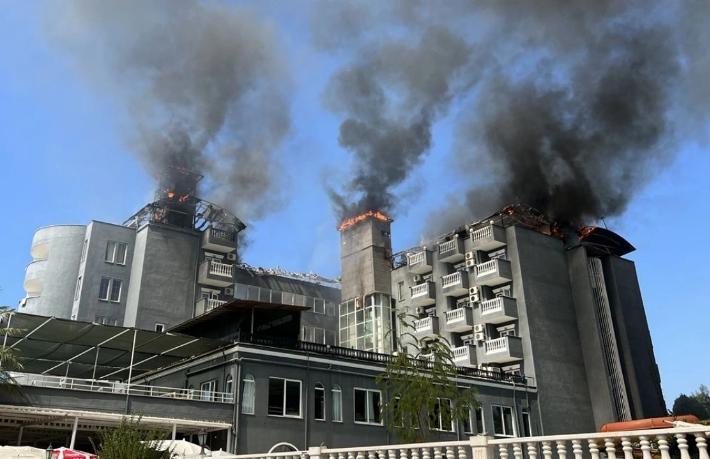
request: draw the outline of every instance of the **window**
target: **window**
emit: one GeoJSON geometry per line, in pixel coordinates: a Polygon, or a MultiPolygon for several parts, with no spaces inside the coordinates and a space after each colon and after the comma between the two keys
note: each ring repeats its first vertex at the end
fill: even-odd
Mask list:
{"type": "Polygon", "coordinates": [[[79,299],[81,289],[82,281],[82,276],[79,276],[76,283],[74,299],[75,301],[79,299]]]}
{"type": "Polygon", "coordinates": [[[381,392],[377,390],[361,389],[356,388],[354,391],[354,419],[355,423],[377,424],[381,426],[382,422],[380,402],[381,398],[381,392]]]}
{"type": "Polygon", "coordinates": [[[226,377],[225,382],[225,392],[228,394],[232,394],[233,390],[233,378],[231,374],[226,377]]]}
{"type": "Polygon", "coordinates": [[[105,277],[101,279],[99,293],[99,300],[114,302],[118,302],[120,301],[122,286],[122,280],[105,277]]]}
{"type": "Polygon", "coordinates": [[[397,285],[397,289],[398,295],[397,297],[399,301],[401,301],[405,300],[404,288],[405,284],[404,281],[399,281],[397,285]]]}
{"type": "Polygon", "coordinates": [[[278,378],[269,378],[268,395],[268,414],[273,416],[296,417],[301,417],[301,381],[278,378]]]}
{"type": "Polygon", "coordinates": [[[201,382],[200,389],[201,392],[200,397],[201,400],[210,401],[214,400],[215,393],[216,389],[216,380],[210,380],[202,383],[201,382]]]}
{"type": "Polygon", "coordinates": [[[483,414],[483,410],[481,404],[474,409],[475,420],[476,422],[476,429],[477,429],[476,433],[480,434],[484,434],[485,432],[485,426],[483,414]]]}
{"type": "Polygon", "coordinates": [[[156,323],[155,326],[155,331],[161,333],[163,333],[165,329],[165,325],[161,323],[156,323]]]}
{"type": "Polygon", "coordinates": [[[312,342],[322,344],[327,344],[326,339],[326,332],[324,328],[316,327],[304,326],[302,330],[302,340],[308,342],[312,342]]]}
{"type": "Polygon", "coordinates": [[[325,389],[323,385],[317,382],[314,389],[314,420],[325,421],[326,419],[326,414],[325,389]]]}
{"type": "Polygon", "coordinates": [[[332,397],[332,422],[343,422],[342,409],[342,391],[339,385],[334,385],[331,391],[332,397]]]}
{"type": "Polygon", "coordinates": [[[506,406],[492,405],[493,413],[494,434],[502,436],[514,436],[515,434],[514,430],[513,413],[512,408],[506,406]]]}
{"type": "Polygon", "coordinates": [[[467,434],[473,434],[474,432],[473,428],[472,415],[472,410],[469,410],[468,416],[463,420],[463,432],[467,434]]]}
{"type": "Polygon", "coordinates": [[[127,249],[127,243],[114,241],[108,241],[106,246],[105,261],[108,263],[113,263],[121,265],[125,265],[126,261],[127,249]]]}
{"type": "Polygon", "coordinates": [[[325,304],[325,300],[324,299],[314,298],[313,312],[317,314],[326,314],[325,304]]]}
{"type": "Polygon", "coordinates": [[[255,414],[255,381],[253,376],[249,374],[246,374],[243,379],[242,406],[242,410],[241,410],[243,414],[255,414]]]}
{"type": "Polygon", "coordinates": [[[528,409],[523,409],[522,412],[522,423],[523,435],[524,437],[528,437],[532,436],[532,432],[531,423],[530,413],[528,409]]]}
{"type": "Polygon", "coordinates": [[[509,326],[498,328],[499,337],[514,336],[516,336],[514,325],[510,326],[509,326]]]}
{"type": "Polygon", "coordinates": [[[81,262],[85,261],[87,252],[88,244],[88,239],[85,239],[83,243],[80,261],[81,262]]]}
{"type": "Polygon", "coordinates": [[[434,406],[434,412],[429,414],[430,421],[430,425],[433,430],[449,431],[453,431],[454,429],[452,417],[452,412],[451,401],[448,399],[438,397],[434,406]]]}

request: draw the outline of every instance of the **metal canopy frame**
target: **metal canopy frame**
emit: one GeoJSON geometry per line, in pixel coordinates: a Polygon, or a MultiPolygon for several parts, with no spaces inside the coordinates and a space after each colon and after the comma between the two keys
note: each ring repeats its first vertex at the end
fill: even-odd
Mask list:
{"type": "Polygon", "coordinates": [[[211,352],[229,344],[218,340],[194,337],[172,332],[165,333],[40,316],[14,312],[7,321],[2,346],[17,350],[26,372],[31,373],[90,379],[110,379],[130,382],[133,378],[192,357],[211,352]],[[11,320],[13,329],[21,332],[12,335],[7,333],[11,320]]]}

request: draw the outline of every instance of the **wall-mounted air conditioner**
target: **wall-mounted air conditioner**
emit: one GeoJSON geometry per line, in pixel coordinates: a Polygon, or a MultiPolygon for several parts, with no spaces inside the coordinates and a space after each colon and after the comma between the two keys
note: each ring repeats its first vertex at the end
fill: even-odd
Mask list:
{"type": "Polygon", "coordinates": [[[234,295],[234,289],[232,288],[225,288],[225,295],[229,297],[233,297],[234,295]]]}
{"type": "Polygon", "coordinates": [[[474,336],[474,340],[477,341],[483,341],[485,340],[485,336],[484,333],[475,333],[474,336]]]}
{"type": "Polygon", "coordinates": [[[478,294],[474,294],[476,295],[469,295],[469,301],[472,303],[476,303],[480,302],[480,298],[478,294]]]}
{"type": "Polygon", "coordinates": [[[472,295],[477,295],[479,292],[479,287],[475,286],[469,288],[469,294],[472,295]]]}
{"type": "Polygon", "coordinates": [[[236,261],[236,253],[232,252],[234,253],[228,253],[226,258],[230,261],[236,261]]]}
{"type": "Polygon", "coordinates": [[[474,326],[473,328],[475,333],[483,333],[484,331],[484,325],[482,324],[474,324],[474,326]]]}
{"type": "Polygon", "coordinates": [[[474,264],[475,262],[475,255],[473,251],[467,251],[465,254],[465,260],[474,260],[474,264]]]}
{"type": "Polygon", "coordinates": [[[475,260],[471,259],[467,259],[466,261],[465,259],[465,267],[468,268],[474,268],[476,265],[475,260]]]}

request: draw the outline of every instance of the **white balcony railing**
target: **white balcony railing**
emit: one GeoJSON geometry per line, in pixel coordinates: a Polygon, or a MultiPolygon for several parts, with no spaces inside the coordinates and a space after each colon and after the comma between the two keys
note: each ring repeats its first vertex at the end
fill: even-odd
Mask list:
{"type": "Polygon", "coordinates": [[[466,345],[465,346],[455,347],[451,349],[452,351],[453,356],[454,360],[470,359],[470,346],[466,345]]]}
{"type": "Polygon", "coordinates": [[[472,232],[471,233],[471,237],[472,241],[477,241],[493,237],[493,227],[489,225],[489,226],[484,227],[472,232]]]}
{"type": "Polygon", "coordinates": [[[409,266],[412,266],[423,263],[426,261],[426,255],[425,251],[421,251],[416,253],[410,254],[408,256],[408,260],[407,262],[409,266]]]}
{"type": "Polygon", "coordinates": [[[221,276],[226,277],[233,277],[234,265],[219,262],[215,261],[209,261],[209,274],[221,276]]]}
{"type": "Polygon", "coordinates": [[[494,259],[480,264],[476,265],[476,272],[477,276],[482,276],[487,274],[496,272],[497,266],[497,260],[494,259]]]}
{"type": "Polygon", "coordinates": [[[426,318],[417,320],[414,322],[415,332],[419,333],[423,332],[427,332],[433,329],[433,321],[432,317],[428,317],[426,318]]]}
{"type": "Polygon", "coordinates": [[[502,337],[500,338],[493,339],[485,342],[485,350],[486,354],[496,353],[503,352],[507,351],[508,347],[508,341],[507,337],[502,337]]]}
{"type": "Polygon", "coordinates": [[[455,250],[457,246],[456,245],[458,241],[458,239],[454,238],[454,239],[444,242],[440,243],[439,246],[439,254],[444,254],[451,251],[455,250]]]}
{"type": "Polygon", "coordinates": [[[231,231],[214,228],[210,228],[210,236],[213,238],[220,239],[228,241],[234,241],[234,232],[231,231]]]}
{"type": "Polygon", "coordinates": [[[213,298],[206,298],[206,302],[205,306],[207,311],[211,310],[220,306],[227,303],[227,301],[225,300],[221,300],[213,298]]]}
{"type": "Polygon", "coordinates": [[[480,305],[481,315],[490,314],[500,312],[504,310],[504,297],[496,297],[496,298],[482,302],[480,305]]]}
{"type": "Polygon", "coordinates": [[[665,429],[583,433],[548,436],[495,438],[481,435],[470,437],[466,440],[409,444],[390,444],[339,448],[330,448],[322,446],[312,447],[305,451],[280,452],[231,456],[237,459],[297,459],[352,458],[387,459],[428,458],[464,459],[471,458],[482,459],[509,458],[513,459],[536,458],[552,459],[552,457],[582,459],[618,458],[631,459],[636,457],[670,459],[670,443],[675,443],[680,451],[679,458],[690,459],[689,446],[693,443],[697,449],[697,457],[708,458],[707,436],[710,435],[710,426],[677,422],[669,423],[669,428],[665,429]]]}
{"type": "Polygon", "coordinates": [[[460,285],[462,281],[462,273],[459,271],[448,275],[442,276],[442,287],[445,288],[453,286],[460,285]]]}
{"type": "Polygon", "coordinates": [[[455,322],[461,320],[465,319],[466,315],[466,309],[464,308],[460,308],[452,310],[448,311],[445,311],[445,314],[447,323],[455,322]]]}
{"type": "Polygon", "coordinates": [[[12,377],[16,384],[23,386],[39,387],[55,389],[97,392],[111,394],[126,394],[159,398],[166,398],[184,400],[207,401],[222,403],[234,403],[233,393],[177,388],[132,384],[128,384],[116,381],[98,380],[87,379],[17,372],[10,372],[12,377]]]}
{"type": "Polygon", "coordinates": [[[427,295],[429,291],[429,285],[426,281],[425,283],[416,285],[411,288],[411,294],[412,298],[414,298],[427,295]]]}

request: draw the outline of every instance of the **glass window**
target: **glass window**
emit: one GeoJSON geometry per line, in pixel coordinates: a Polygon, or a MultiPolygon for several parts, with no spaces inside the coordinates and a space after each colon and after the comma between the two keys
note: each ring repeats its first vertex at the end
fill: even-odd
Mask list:
{"type": "Polygon", "coordinates": [[[468,415],[463,421],[463,432],[469,434],[473,434],[474,432],[473,428],[472,415],[472,410],[469,410],[468,415]]]}
{"type": "Polygon", "coordinates": [[[124,243],[120,242],[116,244],[115,263],[123,265],[125,265],[126,261],[127,249],[127,243],[124,243]]]}
{"type": "Polygon", "coordinates": [[[326,313],[325,306],[325,301],[324,299],[314,298],[313,312],[319,314],[324,314],[326,313]]]}
{"type": "Polygon", "coordinates": [[[342,391],[339,385],[335,385],[332,389],[332,421],[337,422],[342,422],[343,419],[342,414],[342,391]]]}
{"type": "Polygon", "coordinates": [[[201,393],[200,394],[200,400],[210,401],[214,400],[214,393],[216,390],[216,380],[204,381],[206,382],[201,383],[200,388],[201,393]]]}
{"type": "Polygon", "coordinates": [[[225,382],[225,392],[228,394],[232,394],[233,390],[233,378],[231,374],[226,377],[225,382]]]}
{"type": "Polygon", "coordinates": [[[101,279],[99,291],[99,300],[109,301],[114,302],[119,302],[121,297],[122,281],[118,279],[107,278],[105,277],[101,279]]]}
{"type": "Polygon", "coordinates": [[[112,279],[111,285],[110,296],[109,301],[114,302],[118,302],[120,301],[122,285],[122,281],[117,279],[112,279]]]}
{"type": "Polygon", "coordinates": [[[116,246],[116,242],[114,241],[108,241],[107,243],[105,255],[105,261],[109,263],[113,263],[114,261],[114,257],[116,246]]]}
{"type": "Polygon", "coordinates": [[[481,407],[480,405],[474,409],[474,413],[475,417],[477,433],[480,434],[484,434],[485,432],[485,428],[482,405],[481,407]]]}
{"type": "Polygon", "coordinates": [[[524,437],[528,437],[532,436],[531,420],[529,410],[523,408],[522,413],[522,421],[523,435],[524,437]]]}
{"type": "Polygon", "coordinates": [[[297,417],[301,417],[301,381],[278,378],[269,378],[268,410],[268,414],[276,416],[297,417]]]}
{"type": "MultiPolygon", "coordinates": [[[[242,407],[242,414],[255,414],[255,383],[254,378],[251,374],[246,374],[243,379],[242,407]]],[[[271,394],[271,390],[269,393],[271,394]]]]}
{"type": "Polygon", "coordinates": [[[513,425],[513,415],[512,408],[506,406],[492,405],[493,412],[494,434],[504,436],[515,436],[513,425]]]}
{"type": "Polygon", "coordinates": [[[433,430],[453,431],[452,414],[451,401],[448,399],[437,399],[434,408],[434,412],[430,414],[430,425],[433,430]]]}
{"type": "Polygon", "coordinates": [[[156,323],[155,326],[155,331],[160,333],[164,332],[165,326],[164,324],[160,323],[156,323]]]}
{"type": "Polygon", "coordinates": [[[109,290],[111,279],[107,278],[102,278],[100,284],[99,295],[99,299],[102,300],[106,300],[106,302],[109,298],[109,290]]]}
{"type": "Polygon", "coordinates": [[[324,421],[325,419],[326,408],[325,395],[325,389],[323,385],[317,382],[314,389],[314,419],[324,421]]]}
{"type": "Polygon", "coordinates": [[[381,394],[379,390],[359,389],[355,388],[354,391],[354,421],[357,423],[380,424],[382,423],[380,402],[381,398],[381,394]]]}

